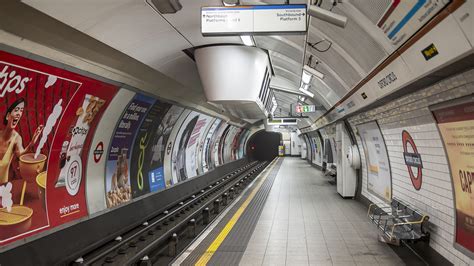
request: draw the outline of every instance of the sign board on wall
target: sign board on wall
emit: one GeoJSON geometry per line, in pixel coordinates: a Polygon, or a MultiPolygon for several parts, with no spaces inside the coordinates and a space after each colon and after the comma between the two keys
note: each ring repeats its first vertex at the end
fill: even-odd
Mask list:
{"type": "Polygon", "coordinates": [[[404,160],[413,186],[416,190],[420,190],[422,185],[422,171],[423,165],[421,156],[413,139],[407,130],[402,130],[402,143],[404,152],[403,153],[404,160]]]}
{"type": "Polygon", "coordinates": [[[388,155],[383,137],[377,122],[373,121],[368,123],[357,125],[357,129],[360,136],[366,159],[366,162],[368,191],[386,201],[391,201],[392,193],[390,165],[388,155]]]}
{"type": "Polygon", "coordinates": [[[201,31],[203,36],[222,35],[263,34],[302,33],[303,35],[306,31],[306,5],[268,5],[246,6],[222,7],[201,7],[201,31]]]}
{"type": "Polygon", "coordinates": [[[443,140],[445,149],[448,157],[454,191],[455,204],[456,210],[456,231],[455,242],[472,253],[474,252],[474,154],[474,101],[471,101],[456,105],[432,111],[438,124],[438,128],[443,140]]]}

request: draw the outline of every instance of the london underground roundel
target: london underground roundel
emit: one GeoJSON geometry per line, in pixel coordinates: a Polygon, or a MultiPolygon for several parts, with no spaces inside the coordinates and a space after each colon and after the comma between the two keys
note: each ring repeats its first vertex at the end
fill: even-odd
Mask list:
{"type": "Polygon", "coordinates": [[[412,137],[407,131],[403,130],[402,135],[402,139],[404,154],[403,152],[405,163],[407,167],[410,178],[413,185],[416,190],[420,190],[422,185],[422,170],[423,166],[422,163],[421,156],[418,152],[416,145],[412,137]],[[416,176],[414,173],[413,169],[416,169],[416,176]]]}

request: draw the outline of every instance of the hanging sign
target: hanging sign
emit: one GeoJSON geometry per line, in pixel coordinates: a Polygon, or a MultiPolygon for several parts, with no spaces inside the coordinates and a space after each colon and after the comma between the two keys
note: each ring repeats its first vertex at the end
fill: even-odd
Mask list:
{"type": "Polygon", "coordinates": [[[296,33],[304,34],[307,30],[306,21],[306,5],[269,5],[247,6],[223,7],[201,7],[201,31],[203,36],[218,35],[264,34],[273,34],[296,33]]]}

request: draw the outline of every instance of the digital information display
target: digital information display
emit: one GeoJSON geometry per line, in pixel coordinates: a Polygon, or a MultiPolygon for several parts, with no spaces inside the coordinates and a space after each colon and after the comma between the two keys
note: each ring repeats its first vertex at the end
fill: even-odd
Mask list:
{"type": "Polygon", "coordinates": [[[257,34],[263,35],[266,34],[283,34],[288,33],[303,34],[307,31],[306,14],[306,4],[301,5],[269,5],[247,6],[223,7],[201,7],[201,31],[203,36],[257,34]]]}
{"type": "Polygon", "coordinates": [[[315,105],[296,105],[296,113],[311,113],[316,111],[316,109],[315,105]]]}

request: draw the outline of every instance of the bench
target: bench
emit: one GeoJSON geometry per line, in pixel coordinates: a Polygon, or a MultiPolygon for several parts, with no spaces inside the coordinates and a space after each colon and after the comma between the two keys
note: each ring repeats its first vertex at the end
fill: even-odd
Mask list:
{"type": "Polygon", "coordinates": [[[379,207],[375,204],[369,204],[368,216],[371,220],[383,233],[382,237],[385,242],[396,245],[400,245],[400,241],[406,242],[429,241],[430,233],[429,235],[428,224],[429,216],[426,215],[412,206],[394,197],[389,207],[379,207]]]}
{"type": "Polygon", "coordinates": [[[324,174],[325,176],[336,177],[337,175],[337,168],[335,164],[330,165],[327,169],[326,167],[326,170],[324,174]]]}

